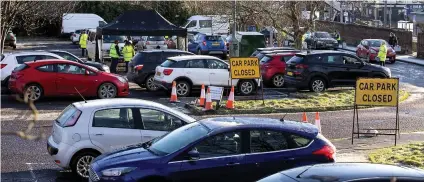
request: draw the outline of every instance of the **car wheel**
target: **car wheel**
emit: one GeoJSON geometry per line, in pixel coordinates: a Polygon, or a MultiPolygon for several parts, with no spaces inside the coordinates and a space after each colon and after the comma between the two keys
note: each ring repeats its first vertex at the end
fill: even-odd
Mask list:
{"type": "Polygon", "coordinates": [[[13,46],[12,44],[12,48],[15,49],[18,47],[14,44],[13,46]]]}
{"type": "Polygon", "coordinates": [[[154,84],[154,75],[151,75],[147,77],[145,84],[146,89],[149,91],[156,91],[160,88],[158,87],[154,84]]]}
{"type": "Polygon", "coordinates": [[[189,96],[191,89],[191,85],[186,81],[177,81],[176,86],[176,88],[177,96],[181,97],[185,97],[189,96]]]}
{"type": "Polygon", "coordinates": [[[284,76],[281,74],[277,74],[272,77],[272,82],[273,86],[279,88],[283,87],[284,83],[284,76]]]}
{"type": "Polygon", "coordinates": [[[71,167],[73,173],[79,177],[84,178],[88,178],[89,176],[89,172],[90,164],[98,155],[97,153],[91,152],[83,152],[74,158],[72,162],[70,167],[71,167]]]}
{"type": "Polygon", "coordinates": [[[98,96],[100,99],[109,98],[115,98],[117,95],[117,89],[115,85],[111,83],[104,83],[99,87],[98,92],[98,96]]]}
{"type": "Polygon", "coordinates": [[[309,86],[311,91],[319,93],[317,92],[323,92],[326,88],[326,83],[324,79],[319,77],[315,78],[313,78],[310,83],[309,86]]]}
{"type": "Polygon", "coordinates": [[[40,99],[41,98],[43,94],[43,90],[41,86],[37,84],[31,84],[27,86],[26,86],[24,95],[24,100],[32,101],[36,101],[40,99]]]}
{"type": "Polygon", "coordinates": [[[241,95],[252,95],[250,94],[254,93],[255,89],[255,85],[253,81],[251,80],[241,80],[238,87],[240,89],[238,89],[241,95]]]}

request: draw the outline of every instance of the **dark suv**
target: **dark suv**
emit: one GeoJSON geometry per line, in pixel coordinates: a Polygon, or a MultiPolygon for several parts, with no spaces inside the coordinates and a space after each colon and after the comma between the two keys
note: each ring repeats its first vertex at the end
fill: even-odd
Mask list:
{"type": "Polygon", "coordinates": [[[159,88],[153,84],[153,80],[155,72],[155,68],[161,64],[169,57],[179,56],[186,55],[195,55],[189,52],[178,50],[166,49],[168,50],[155,50],[141,51],[136,54],[129,64],[129,72],[127,73],[127,77],[129,81],[137,83],[141,87],[145,88],[149,91],[155,91],[159,88]]]}
{"type": "Polygon", "coordinates": [[[322,92],[327,88],[341,86],[355,86],[356,79],[360,77],[377,78],[391,78],[391,72],[389,68],[363,62],[363,61],[353,54],[336,51],[320,51],[311,53],[305,52],[297,54],[286,63],[286,74],[284,77],[286,85],[302,89],[309,88],[309,90],[316,92],[322,92]]]}

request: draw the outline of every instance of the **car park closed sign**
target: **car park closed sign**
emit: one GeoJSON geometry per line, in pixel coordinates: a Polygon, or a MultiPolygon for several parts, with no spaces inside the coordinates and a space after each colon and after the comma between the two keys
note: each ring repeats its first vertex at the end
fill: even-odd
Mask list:
{"type": "Polygon", "coordinates": [[[260,72],[260,66],[258,58],[254,57],[249,57],[245,58],[230,58],[230,64],[231,78],[234,79],[254,79],[259,78],[261,77],[260,72]]]}
{"type": "Polygon", "coordinates": [[[377,79],[361,78],[356,81],[355,98],[355,105],[371,106],[369,105],[376,106],[397,106],[398,102],[399,84],[399,78],[377,79]]]}

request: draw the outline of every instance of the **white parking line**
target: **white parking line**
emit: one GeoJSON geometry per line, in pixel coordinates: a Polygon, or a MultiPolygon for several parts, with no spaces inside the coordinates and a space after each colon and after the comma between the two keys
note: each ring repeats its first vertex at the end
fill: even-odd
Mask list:
{"type": "Polygon", "coordinates": [[[27,164],[31,175],[34,180],[35,178],[35,182],[39,181],[38,180],[37,181],[36,176],[34,172],[33,173],[32,163],[25,163],[27,164]]]}
{"type": "MultiPolygon", "coordinates": [[[[29,121],[34,119],[34,118],[33,114],[28,112],[14,113],[5,113],[3,112],[1,116],[1,120],[4,121],[24,120],[29,121]]],[[[39,113],[37,119],[38,120],[52,120],[56,118],[60,115],[60,112],[52,112],[48,113],[39,113]]]]}

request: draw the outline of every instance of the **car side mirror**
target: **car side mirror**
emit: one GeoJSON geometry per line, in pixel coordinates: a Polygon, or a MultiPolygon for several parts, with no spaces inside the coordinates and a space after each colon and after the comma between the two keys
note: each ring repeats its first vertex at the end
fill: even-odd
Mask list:
{"type": "Polygon", "coordinates": [[[200,159],[200,155],[198,151],[196,150],[192,150],[188,152],[188,154],[189,160],[193,160],[194,161],[195,160],[199,160],[200,159]]]}
{"type": "Polygon", "coordinates": [[[85,75],[90,75],[90,73],[87,69],[85,72],[85,75]]]}

